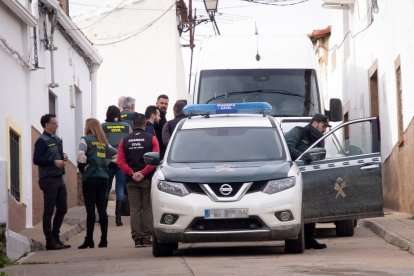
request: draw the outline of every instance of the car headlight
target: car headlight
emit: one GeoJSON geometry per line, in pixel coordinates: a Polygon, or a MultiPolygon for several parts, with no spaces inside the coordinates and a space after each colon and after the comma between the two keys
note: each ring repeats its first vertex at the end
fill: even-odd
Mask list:
{"type": "Polygon", "coordinates": [[[184,196],[188,195],[190,193],[183,183],[179,183],[164,181],[159,181],[157,185],[158,189],[161,191],[171,194],[183,197],[184,196]]]}
{"type": "Polygon", "coordinates": [[[268,181],[268,182],[263,190],[263,192],[269,194],[273,194],[290,188],[294,186],[295,186],[295,182],[296,178],[294,177],[290,177],[288,178],[280,179],[268,181]]]}

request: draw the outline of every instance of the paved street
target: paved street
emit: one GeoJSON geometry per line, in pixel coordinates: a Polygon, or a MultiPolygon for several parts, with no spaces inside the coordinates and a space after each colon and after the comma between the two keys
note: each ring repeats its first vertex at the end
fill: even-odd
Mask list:
{"type": "MultiPolygon", "coordinates": [[[[288,255],[283,253],[283,243],[277,242],[233,243],[219,244],[189,244],[181,245],[175,256],[167,258],[152,258],[151,248],[134,248],[133,243],[129,236],[129,224],[128,217],[123,217],[124,227],[118,227],[114,226],[114,217],[110,216],[110,230],[109,247],[80,250],[76,247],[83,242],[85,232],[81,232],[69,241],[73,248],[59,251],[41,251],[32,253],[24,259],[24,264],[7,267],[4,271],[9,275],[139,275],[279,275],[283,274],[296,275],[414,275],[414,268],[413,255],[388,243],[363,226],[357,226],[355,236],[350,238],[340,238],[334,237],[334,231],[331,224],[318,225],[324,229],[318,229],[319,241],[328,243],[328,250],[307,250],[303,255],[288,255]]],[[[95,236],[95,243],[99,242],[99,225],[96,223],[95,236]]]]}

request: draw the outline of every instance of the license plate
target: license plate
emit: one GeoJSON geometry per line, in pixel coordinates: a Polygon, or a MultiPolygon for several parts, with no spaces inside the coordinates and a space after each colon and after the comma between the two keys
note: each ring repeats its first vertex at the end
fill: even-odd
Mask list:
{"type": "Polygon", "coordinates": [[[249,216],[248,213],[248,209],[246,208],[233,208],[231,209],[208,209],[204,210],[204,218],[207,219],[227,218],[246,218],[249,216]]]}

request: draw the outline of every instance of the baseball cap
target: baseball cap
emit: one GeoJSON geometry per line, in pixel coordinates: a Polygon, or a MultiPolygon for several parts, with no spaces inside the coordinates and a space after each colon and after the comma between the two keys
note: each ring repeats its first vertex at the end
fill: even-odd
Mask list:
{"type": "Polygon", "coordinates": [[[314,115],[311,120],[311,124],[314,121],[320,122],[324,123],[325,126],[331,127],[331,125],[329,125],[328,118],[326,115],[320,114],[318,113],[314,115]]]}

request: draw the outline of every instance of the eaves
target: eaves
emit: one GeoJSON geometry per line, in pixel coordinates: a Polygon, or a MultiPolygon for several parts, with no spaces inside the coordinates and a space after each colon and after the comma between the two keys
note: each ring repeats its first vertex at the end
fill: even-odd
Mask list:
{"type": "Polygon", "coordinates": [[[17,0],[0,0],[1,1],[8,7],[9,7],[11,11],[17,15],[20,19],[28,25],[32,27],[36,27],[38,23],[38,20],[17,0]]]}
{"type": "Polygon", "coordinates": [[[83,52],[90,60],[94,64],[99,65],[102,63],[103,59],[99,54],[97,50],[93,45],[81,31],[74,23],[64,12],[59,6],[58,0],[38,0],[43,3],[47,6],[57,10],[58,22],[62,26],[63,30],[74,42],[83,52]]]}

